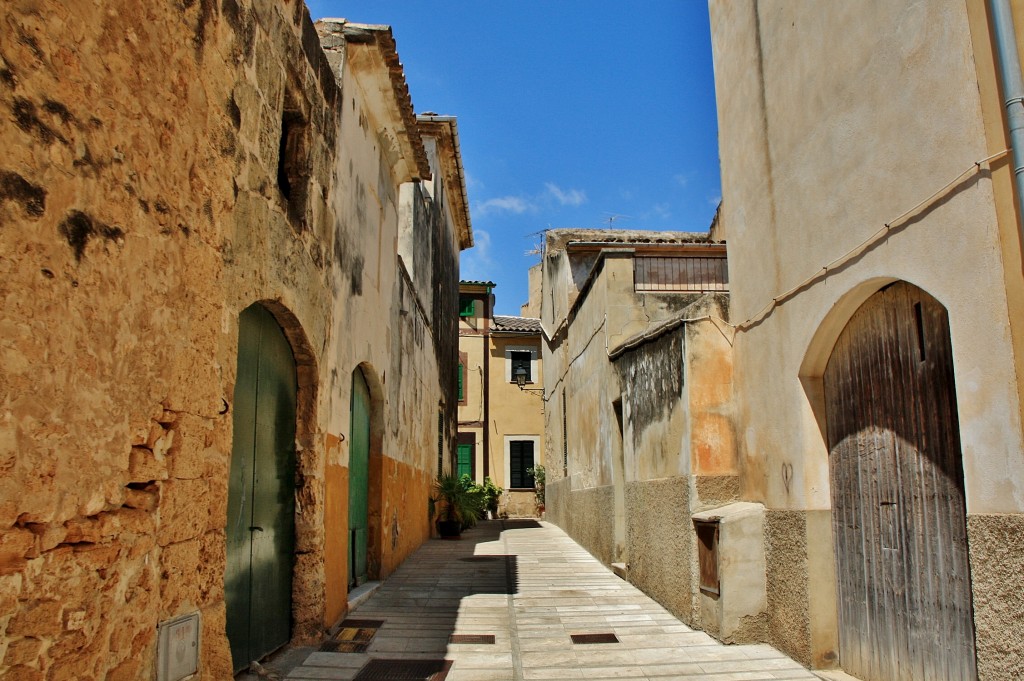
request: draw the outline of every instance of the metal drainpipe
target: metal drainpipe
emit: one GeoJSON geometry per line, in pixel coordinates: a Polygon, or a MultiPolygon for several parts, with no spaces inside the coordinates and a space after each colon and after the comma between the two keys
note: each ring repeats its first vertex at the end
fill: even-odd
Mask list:
{"type": "Polygon", "coordinates": [[[1022,75],[1010,0],[990,0],[996,52],[997,67],[1005,100],[1005,105],[1010,138],[1010,146],[1013,154],[1014,176],[1017,195],[1017,221],[1023,249],[1024,245],[1024,176],[1024,79],[1022,75]]]}

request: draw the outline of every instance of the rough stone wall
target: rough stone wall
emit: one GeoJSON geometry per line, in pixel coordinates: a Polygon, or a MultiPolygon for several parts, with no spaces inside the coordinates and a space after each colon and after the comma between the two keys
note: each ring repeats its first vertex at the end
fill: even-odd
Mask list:
{"type": "MultiPolygon", "coordinates": [[[[381,154],[337,157],[340,93],[303,4],[295,0],[69,3],[45,1],[0,6],[4,39],[0,51],[0,256],[0,354],[0,676],[10,679],[149,678],[154,666],[156,623],[197,609],[203,615],[201,678],[230,678],[223,591],[224,535],[239,311],[258,300],[272,311],[289,338],[298,364],[299,396],[294,638],[314,641],[324,625],[325,463],[331,441],[336,464],[344,464],[338,435],[347,430],[348,378],[360,356],[351,338],[341,351],[331,340],[337,326],[351,327],[349,298],[361,296],[369,308],[390,310],[381,325],[395,328],[360,341],[375,348],[392,384],[401,383],[393,417],[431,424],[401,433],[386,445],[406,469],[384,467],[383,529],[388,566],[406,556],[426,535],[426,464],[436,453],[437,404],[454,393],[453,371],[438,371],[437,364],[456,340],[435,347],[428,318],[454,319],[457,246],[438,239],[431,257],[442,264],[432,275],[448,299],[429,311],[417,310],[384,239],[384,287],[371,291],[364,267],[365,241],[377,252],[383,214],[364,189],[385,195],[395,178],[377,172],[381,154]],[[337,219],[344,205],[364,220],[337,219]],[[343,189],[335,184],[342,164],[348,165],[343,189]],[[389,363],[393,346],[406,371],[389,363]]],[[[361,121],[353,115],[345,125],[359,129],[361,121]]]]}
{"type": "Polygon", "coordinates": [[[569,496],[570,492],[569,479],[563,477],[552,481],[548,480],[545,489],[545,519],[557,525],[565,530],[569,523],[569,496]]]}
{"type": "Polygon", "coordinates": [[[524,492],[510,491],[506,490],[503,494],[501,500],[501,511],[511,518],[534,518],[539,517],[536,494],[533,492],[524,492]]]}
{"type": "Polygon", "coordinates": [[[610,564],[613,558],[614,540],[612,521],[614,510],[613,488],[609,486],[596,487],[568,491],[566,482],[560,482],[554,486],[550,485],[546,488],[546,499],[549,499],[552,506],[558,508],[557,514],[546,517],[557,524],[578,543],[596,558],[606,564],[610,564]]]}
{"type": "Polygon", "coordinates": [[[628,553],[628,575],[631,582],[691,626],[701,627],[697,605],[696,540],[690,516],[689,480],[685,477],[673,477],[656,480],[627,482],[626,487],[626,513],[628,553]]]}
{"type": "Polygon", "coordinates": [[[767,568],[768,629],[769,643],[807,666],[812,664],[811,639],[808,596],[807,545],[807,529],[804,513],[800,511],[768,509],[765,516],[765,557],[767,568]]]}
{"type": "Polygon", "coordinates": [[[1019,624],[1024,621],[1024,596],[1020,587],[1024,582],[1024,568],[1020,559],[1024,554],[1024,516],[1019,514],[989,515],[968,515],[967,522],[971,567],[971,577],[974,602],[974,616],[979,678],[985,681],[1001,679],[1024,678],[1024,635],[1019,624]]]}

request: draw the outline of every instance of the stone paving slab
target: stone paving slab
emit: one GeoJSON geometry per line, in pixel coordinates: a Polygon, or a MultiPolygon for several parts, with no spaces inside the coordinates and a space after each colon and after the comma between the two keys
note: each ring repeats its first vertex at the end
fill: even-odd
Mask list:
{"type": "Polygon", "coordinates": [[[425,544],[349,617],[384,620],[365,653],[313,652],[286,674],[287,681],[351,681],[370,659],[445,659],[454,661],[446,681],[550,681],[620,679],[735,681],[804,681],[819,677],[768,645],[727,646],[685,625],[654,601],[602,565],[556,527],[548,523],[482,522],[458,541],[431,540],[425,544]],[[573,644],[570,634],[615,633],[617,643],[573,644]],[[494,634],[495,644],[450,643],[453,634],[494,634]]]}

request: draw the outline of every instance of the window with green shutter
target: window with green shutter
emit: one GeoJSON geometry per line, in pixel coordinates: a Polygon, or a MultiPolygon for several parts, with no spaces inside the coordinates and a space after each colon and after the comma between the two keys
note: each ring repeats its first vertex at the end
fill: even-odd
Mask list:
{"type": "Polygon", "coordinates": [[[464,393],[464,365],[460,363],[458,366],[457,380],[458,390],[458,399],[460,402],[465,400],[464,393]]]}
{"type": "Polygon", "coordinates": [[[475,314],[475,299],[469,296],[460,296],[459,301],[459,306],[460,310],[459,315],[461,317],[473,317],[475,314]]]}

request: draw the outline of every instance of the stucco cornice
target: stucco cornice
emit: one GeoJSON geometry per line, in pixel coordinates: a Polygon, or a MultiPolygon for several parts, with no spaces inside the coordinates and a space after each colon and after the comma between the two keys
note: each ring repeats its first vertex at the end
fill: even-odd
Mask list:
{"type": "Polygon", "coordinates": [[[473,238],[468,196],[461,154],[456,117],[430,114],[420,114],[417,119],[421,133],[437,140],[439,160],[441,167],[441,172],[447,195],[458,197],[453,201],[449,201],[456,227],[460,248],[464,250],[473,246],[473,238]]]}
{"type": "Polygon", "coordinates": [[[411,98],[390,26],[351,23],[341,19],[322,19],[316,23],[323,44],[325,35],[343,39],[347,65],[365,99],[377,125],[376,133],[383,138],[382,143],[389,141],[396,144],[402,161],[395,164],[399,182],[431,178],[430,167],[419,131],[411,98]],[[391,140],[389,133],[393,133],[395,137],[391,140]]]}

